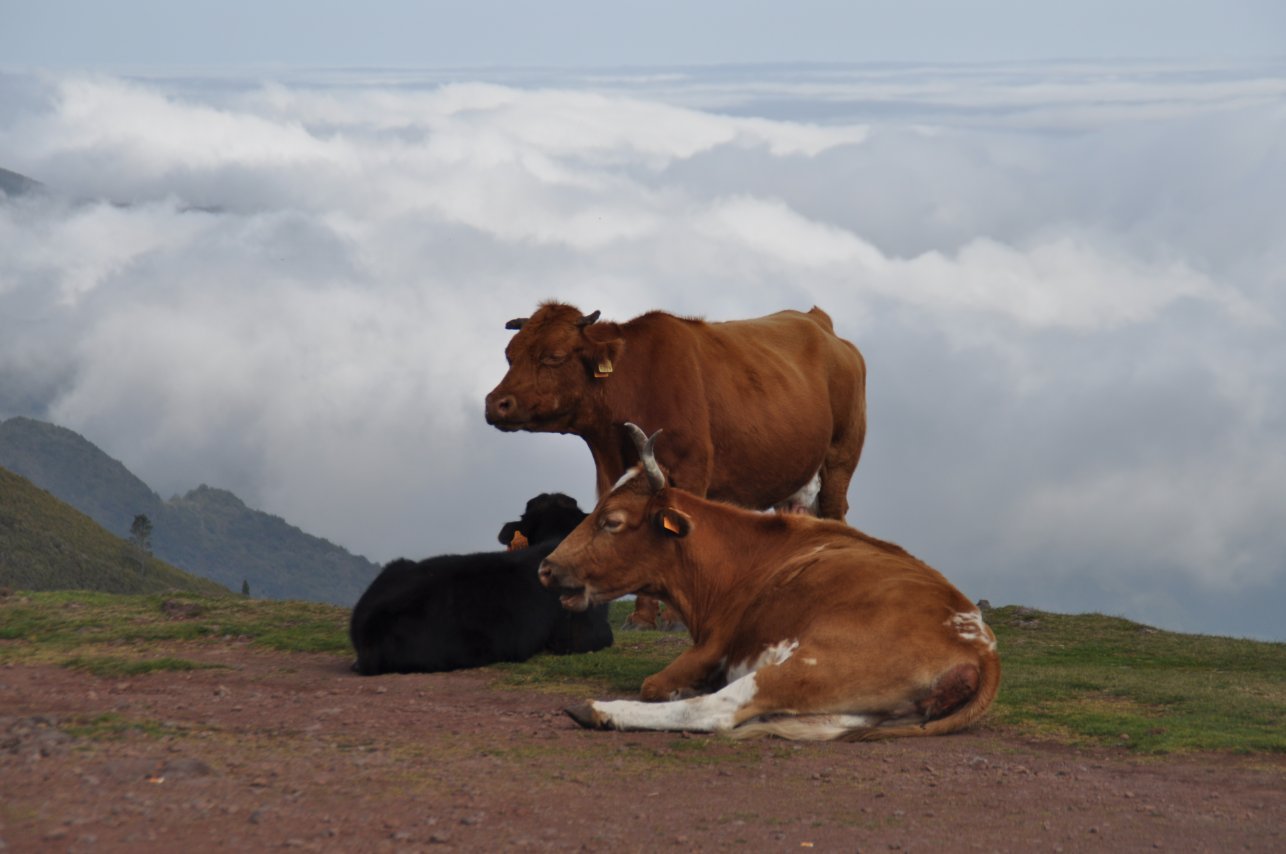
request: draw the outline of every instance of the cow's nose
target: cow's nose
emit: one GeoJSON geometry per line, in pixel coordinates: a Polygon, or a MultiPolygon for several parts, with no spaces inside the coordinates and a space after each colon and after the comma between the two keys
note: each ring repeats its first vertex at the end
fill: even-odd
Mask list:
{"type": "Polygon", "coordinates": [[[490,398],[488,402],[490,411],[497,416],[508,416],[516,407],[516,398],[512,395],[504,395],[490,398]]]}
{"type": "Polygon", "coordinates": [[[558,564],[547,561],[541,561],[539,570],[535,572],[540,578],[540,584],[552,588],[556,588],[563,585],[563,580],[558,577],[558,564]]]}

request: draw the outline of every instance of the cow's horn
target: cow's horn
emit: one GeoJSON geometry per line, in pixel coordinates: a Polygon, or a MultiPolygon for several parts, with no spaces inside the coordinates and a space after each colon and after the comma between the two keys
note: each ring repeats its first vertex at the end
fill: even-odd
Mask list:
{"type": "Polygon", "coordinates": [[[529,318],[516,318],[509,320],[504,327],[509,330],[520,330],[529,318]]]}
{"type": "Polygon", "coordinates": [[[654,453],[654,443],[662,431],[658,430],[651,437],[647,437],[643,430],[631,422],[627,422],[624,426],[634,441],[646,474],[653,492],[657,492],[665,488],[665,477],[656,460],[654,453]]]}
{"type": "Polygon", "coordinates": [[[577,326],[582,327],[590,325],[596,322],[601,314],[601,310],[596,310],[588,315],[584,316],[577,322],[577,326]]]}

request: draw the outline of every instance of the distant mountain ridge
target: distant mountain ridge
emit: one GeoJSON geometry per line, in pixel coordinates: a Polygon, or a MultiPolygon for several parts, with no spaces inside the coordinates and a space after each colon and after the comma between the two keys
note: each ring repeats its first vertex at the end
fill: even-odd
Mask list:
{"type": "Polygon", "coordinates": [[[202,485],[182,496],[165,501],[123,465],[74,431],[29,418],[17,417],[0,423],[0,465],[26,478],[87,515],[114,534],[127,537],[135,515],[145,514],[153,524],[151,539],[154,555],[176,566],[239,591],[244,580],[249,583],[251,595],[266,598],[289,598],[353,605],[380,567],[326,540],[306,533],[280,518],[248,507],[234,493],[202,485]]]}
{"type": "Polygon", "coordinates": [[[18,196],[46,189],[42,183],[26,176],[0,167],[0,193],[9,196],[18,196]]]}
{"type": "Polygon", "coordinates": [[[0,467],[0,585],[27,590],[55,590],[78,589],[127,594],[166,592],[172,590],[231,595],[231,591],[211,580],[183,572],[115,536],[87,516],[20,476],[0,467]]]}

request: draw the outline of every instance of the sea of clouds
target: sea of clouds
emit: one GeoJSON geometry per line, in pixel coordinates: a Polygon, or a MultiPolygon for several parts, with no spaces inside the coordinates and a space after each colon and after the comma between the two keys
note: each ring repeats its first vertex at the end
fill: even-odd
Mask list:
{"type": "Polygon", "coordinates": [[[592,461],[574,436],[501,434],[483,423],[482,398],[504,373],[505,322],[554,297],[619,321],[655,307],[719,321],[820,304],[867,356],[871,431],[852,489],[850,522],[928,559],[971,597],[1065,611],[1097,610],[1183,630],[1286,639],[1286,170],[1286,65],[1117,64],[789,66],[572,72],[328,71],[121,76],[0,72],[0,166],[43,182],[45,191],[0,198],[0,416],[40,417],[81,432],[166,496],[207,482],[374,560],[485,548],[534,493],[561,489],[593,504],[592,461]]]}

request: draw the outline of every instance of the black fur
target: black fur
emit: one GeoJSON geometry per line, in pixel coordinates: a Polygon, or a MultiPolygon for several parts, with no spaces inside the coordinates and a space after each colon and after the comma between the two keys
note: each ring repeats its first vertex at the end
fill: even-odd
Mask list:
{"type": "Polygon", "coordinates": [[[499,661],[523,661],[544,650],[559,653],[586,652],[608,647],[613,641],[605,604],[578,614],[561,607],[556,593],[540,586],[537,573],[540,563],[586,515],[568,495],[545,493],[530,500],[521,520],[505,524],[498,539],[507,545],[519,529],[529,541],[529,547],[512,551],[440,556],[417,562],[401,559],[389,563],[356,603],[350,625],[350,637],[358,657],[353,669],[364,675],[398,672],[433,672],[480,666],[499,661]]]}

